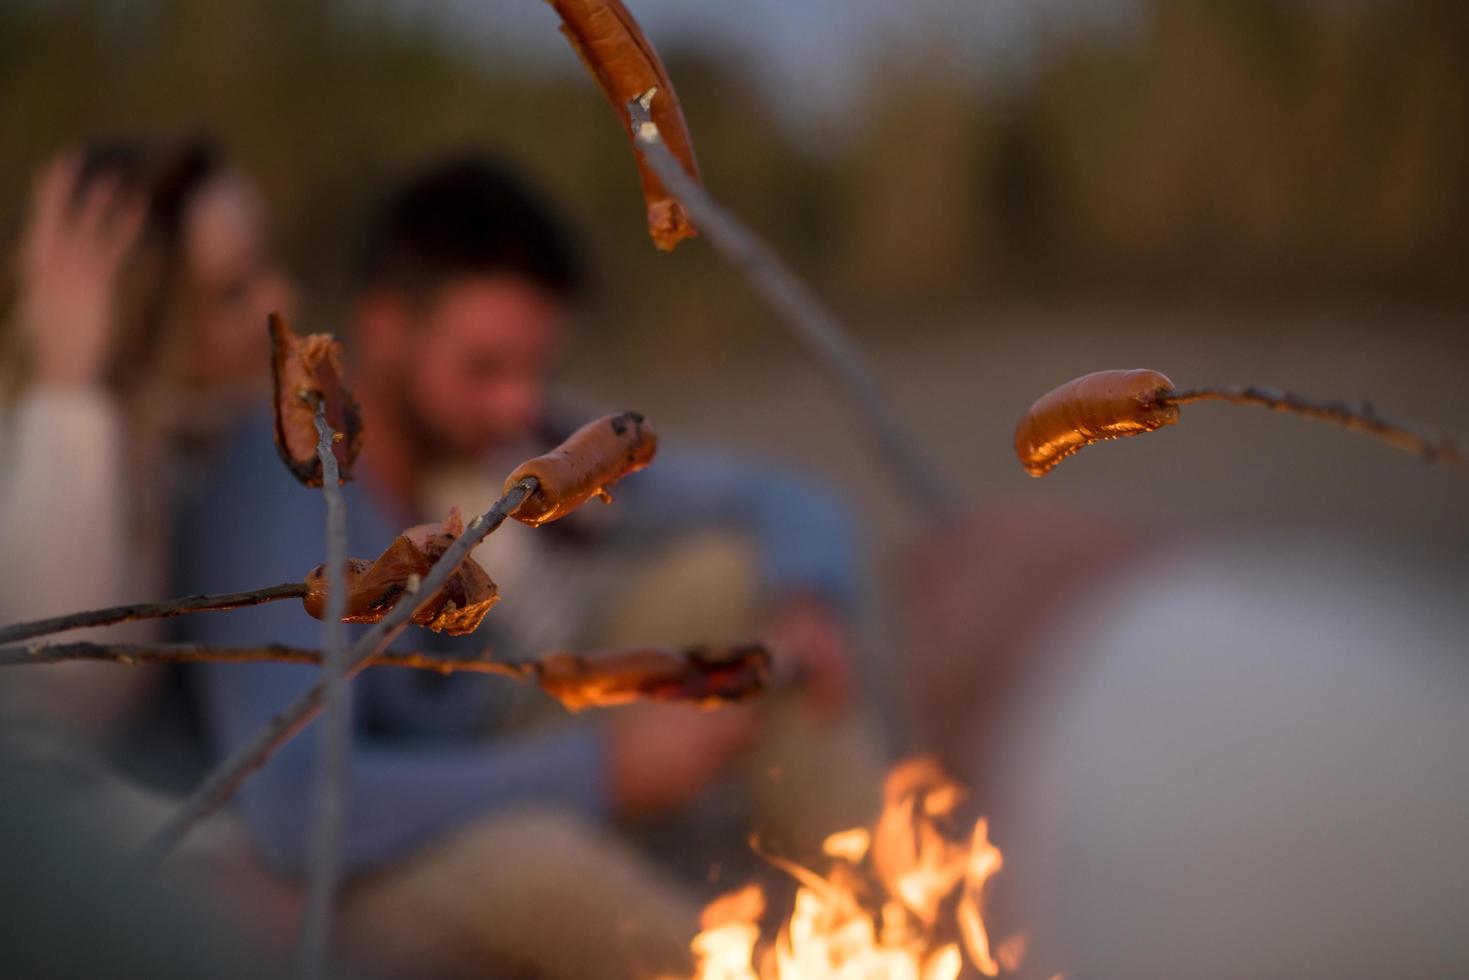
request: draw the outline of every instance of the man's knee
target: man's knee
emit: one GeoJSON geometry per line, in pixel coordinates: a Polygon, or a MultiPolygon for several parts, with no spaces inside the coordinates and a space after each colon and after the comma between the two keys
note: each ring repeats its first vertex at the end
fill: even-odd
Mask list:
{"type": "Polygon", "coordinates": [[[697,921],[696,903],[611,833],[563,811],[537,807],[496,814],[467,827],[399,867],[366,880],[353,890],[346,915],[355,938],[389,956],[431,964],[451,976],[478,976],[486,963],[529,965],[551,978],[606,975],[607,963],[620,962],[664,970],[684,964],[697,921]]]}
{"type": "Polygon", "coordinates": [[[685,536],[632,570],[625,586],[614,599],[600,630],[599,641],[612,646],[649,643],[677,645],[748,640],[757,626],[758,593],[755,550],[745,538],[732,532],[709,531],[685,536]]]}

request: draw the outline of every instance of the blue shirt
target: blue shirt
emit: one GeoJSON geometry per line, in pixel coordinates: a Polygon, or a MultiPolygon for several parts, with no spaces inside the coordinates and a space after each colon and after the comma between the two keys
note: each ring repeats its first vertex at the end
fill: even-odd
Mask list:
{"type": "MultiPolygon", "coordinates": [[[[545,730],[494,733],[494,719],[510,680],[384,668],[362,672],[352,683],[354,746],[348,788],[343,861],[350,872],[382,866],[493,810],[532,802],[565,807],[595,821],[607,817],[608,797],[602,735],[593,715],[545,730]]],[[[743,533],[756,547],[762,591],[773,596],[815,592],[847,606],[856,591],[854,540],[847,512],[825,488],[782,470],[717,454],[662,450],[652,466],[617,485],[617,520],[597,535],[591,547],[645,546],[698,528],[725,526],[743,533]]],[[[178,533],[177,592],[227,592],[299,580],[325,556],[323,496],[296,483],[277,456],[268,415],[248,423],[227,448],[186,510],[178,533]]],[[[298,872],[306,862],[308,812],[318,741],[314,728],[293,739],[238,791],[236,804],[266,861],[279,872],[298,872]]],[[[212,664],[193,667],[213,757],[227,755],[319,676],[316,667],[279,664],[212,664]]],[[[194,616],[179,621],[179,638],[223,647],[272,642],[314,648],[320,646],[321,624],[288,599],[241,611],[194,616]]],[[[364,476],[344,487],[350,555],[374,557],[402,530],[364,476]]],[[[410,627],[393,646],[464,654],[494,646],[494,612],[476,635],[455,640],[410,627]]]]}

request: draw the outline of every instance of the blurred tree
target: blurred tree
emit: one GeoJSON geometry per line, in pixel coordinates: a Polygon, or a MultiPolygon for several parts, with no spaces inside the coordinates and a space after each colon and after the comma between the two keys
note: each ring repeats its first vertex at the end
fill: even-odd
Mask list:
{"type": "MultiPolygon", "coordinates": [[[[797,139],[754,81],[760,64],[732,66],[723,49],[667,50],[710,185],[851,314],[884,307],[933,310],[990,296],[1054,294],[1059,285],[1181,293],[1239,284],[1233,296],[1394,296],[1464,305],[1469,299],[1469,183],[1469,7],[1455,0],[1310,5],[1289,0],[1144,0],[1138,31],[1053,36],[1018,76],[999,79],[976,66],[957,38],[884,52],[840,139],[797,139]]],[[[262,183],[277,212],[286,253],[313,290],[314,321],[337,322],[354,229],[385,180],[433,154],[477,144],[508,155],[535,174],[586,233],[605,288],[596,338],[656,328],[670,350],[717,352],[765,336],[760,309],[710,253],[695,242],[666,258],[647,247],[626,139],[567,49],[547,64],[480,37],[472,42],[360,0],[0,0],[0,214],[17,215],[32,169],[62,144],[101,134],[212,131],[262,183]]]]}

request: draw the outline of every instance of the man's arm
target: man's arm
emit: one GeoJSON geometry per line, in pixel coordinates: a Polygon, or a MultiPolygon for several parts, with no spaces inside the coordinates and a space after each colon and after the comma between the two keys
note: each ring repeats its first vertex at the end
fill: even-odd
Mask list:
{"type": "MultiPolygon", "coordinates": [[[[606,809],[605,762],[600,733],[589,726],[489,745],[472,744],[468,722],[463,745],[413,751],[358,736],[350,771],[344,846],[347,869],[355,872],[388,862],[496,808],[536,799],[597,817],[606,809]]],[[[211,479],[182,528],[178,587],[187,592],[232,590],[298,579],[320,560],[324,548],[321,495],[296,485],[278,463],[264,426],[253,426],[211,479]]],[[[241,787],[238,802],[249,831],[269,863],[279,871],[300,870],[307,856],[309,787],[315,772],[318,740],[314,728],[297,736],[241,787]]],[[[320,676],[313,668],[270,664],[200,666],[196,675],[208,731],[217,756],[233,750],[320,676]]],[[[204,614],[182,621],[187,639],[217,646],[277,642],[311,647],[320,644],[321,625],[292,600],[236,612],[204,614]]],[[[365,539],[373,530],[352,516],[352,499],[366,500],[360,492],[349,492],[350,545],[354,554],[374,554],[388,542],[365,539]]]]}

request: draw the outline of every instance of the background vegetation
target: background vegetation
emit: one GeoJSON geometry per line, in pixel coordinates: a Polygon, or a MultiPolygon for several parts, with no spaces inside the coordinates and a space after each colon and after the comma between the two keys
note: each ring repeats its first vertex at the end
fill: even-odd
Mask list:
{"type": "MultiPolygon", "coordinates": [[[[1456,0],[1316,4],[1289,0],[1142,0],[1130,31],[1057,32],[1021,67],[977,72],[957,44],[909,45],[873,62],[836,139],[811,139],[777,112],[754,64],[737,64],[708,50],[667,49],[711,185],[856,315],[868,310],[954,312],[981,300],[1094,295],[1396,302],[1461,307],[1469,300],[1469,201],[1469,9],[1456,0]]],[[[753,307],[702,249],[660,260],[641,239],[635,181],[617,129],[568,50],[549,62],[450,37],[436,21],[340,0],[0,0],[0,214],[14,214],[31,168],[57,147],[84,134],[215,132],[264,184],[293,264],[312,288],[319,317],[334,316],[353,233],[365,204],[387,178],[430,154],[467,145],[491,146],[517,158],[555,193],[586,230],[610,303],[627,322],[700,337],[748,331],[753,307]]]]}

